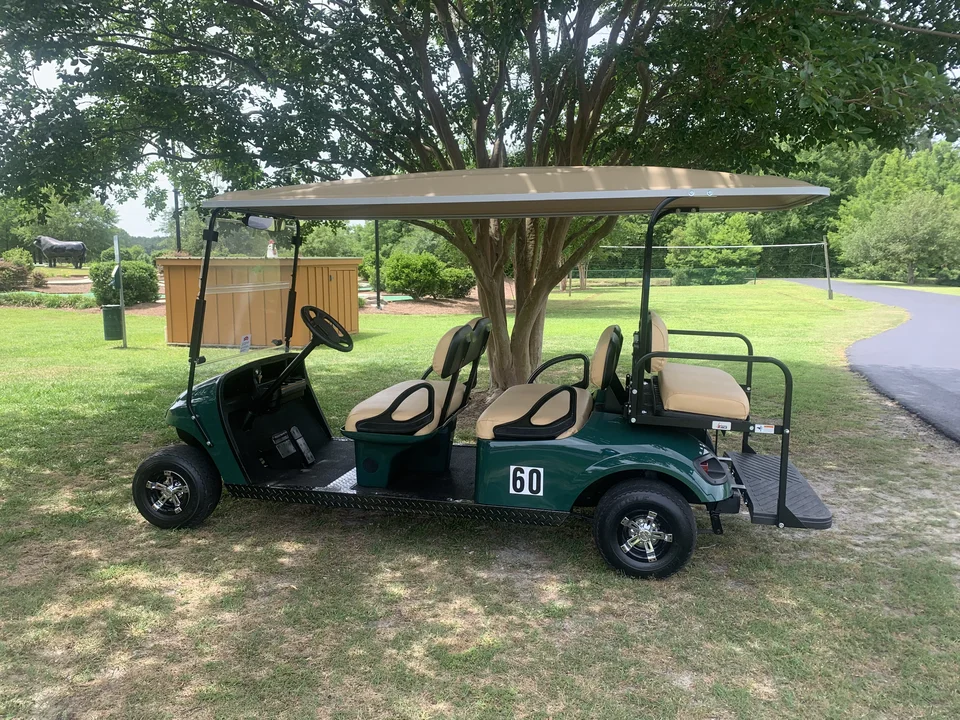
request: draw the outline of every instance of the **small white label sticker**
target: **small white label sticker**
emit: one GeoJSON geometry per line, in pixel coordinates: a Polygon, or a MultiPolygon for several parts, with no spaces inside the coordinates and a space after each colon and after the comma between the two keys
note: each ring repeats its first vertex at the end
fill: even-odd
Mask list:
{"type": "Polygon", "coordinates": [[[519,466],[510,466],[509,489],[510,494],[516,494],[538,496],[543,496],[544,477],[543,468],[519,466]]]}
{"type": "Polygon", "coordinates": [[[241,353],[245,353],[249,351],[251,346],[251,334],[246,334],[241,338],[240,351],[241,353]]]}
{"type": "Polygon", "coordinates": [[[775,425],[756,424],[754,427],[754,432],[761,434],[775,434],[775,425]]]}
{"type": "Polygon", "coordinates": [[[715,430],[730,430],[732,426],[731,422],[721,421],[712,421],[712,428],[715,430]]]}

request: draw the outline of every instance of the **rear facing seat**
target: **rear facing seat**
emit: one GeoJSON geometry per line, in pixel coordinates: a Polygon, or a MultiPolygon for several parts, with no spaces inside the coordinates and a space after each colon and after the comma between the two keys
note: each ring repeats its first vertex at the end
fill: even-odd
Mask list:
{"type": "MultiPolygon", "coordinates": [[[[749,400],[743,389],[733,376],[717,368],[670,362],[665,358],[653,358],[650,362],[650,371],[657,373],[661,400],[665,410],[744,420],[748,419],[750,412],[749,400]]],[[[669,352],[668,329],[657,313],[651,311],[651,350],[669,352]]]]}

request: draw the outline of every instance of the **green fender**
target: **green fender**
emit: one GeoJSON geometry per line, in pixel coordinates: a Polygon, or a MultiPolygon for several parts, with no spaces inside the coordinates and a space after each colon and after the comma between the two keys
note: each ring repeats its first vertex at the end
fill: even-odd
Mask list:
{"type": "Polygon", "coordinates": [[[647,450],[625,453],[606,459],[587,468],[578,478],[578,482],[585,490],[598,483],[605,483],[609,477],[635,470],[649,470],[670,476],[689,489],[699,502],[718,502],[730,496],[731,490],[729,483],[715,485],[707,482],[696,470],[694,460],[673,452],[659,452],[652,448],[647,450]]]}
{"type": "Polygon", "coordinates": [[[197,423],[191,416],[186,404],[186,392],[181,394],[167,412],[165,422],[181,432],[194,438],[197,445],[207,451],[217,467],[225,484],[244,484],[246,480],[225,434],[218,402],[219,385],[224,376],[220,375],[194,386],[192,405],[198,419],[211,443],[209,445],[198,429],[197,423]]]}

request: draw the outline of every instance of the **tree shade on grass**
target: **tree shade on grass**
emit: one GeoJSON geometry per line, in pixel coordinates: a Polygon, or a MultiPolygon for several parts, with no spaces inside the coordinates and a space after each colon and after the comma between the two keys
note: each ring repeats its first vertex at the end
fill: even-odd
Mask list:
{"type": "MultiPolygon", "coordinates": [[[[743,331],[759,350],[787,360],[797,377],[793,453],[837,513],[836,528],[826,533],[779,532],[730,517],[723,537],[713,537],[702,513],[698,556],[685,572],[665,582],[633,582],[608,571],[593,549],[585,523],[549,529],[398,517],[227,499],[202,528],[187,532],[160,532],[141,520],[129,498],[129,480],[137,464],[155,448],[177,439],[161,418],[186,381],[186,350],[164,346],[162,317],[128,317],[129,351],[104,343],[96,313],[0,308],[0,438],[0,715],[102,717],[566,717],[719,717],[779,720],[785,717],[957,717],[956,640],[960,635],[956,556],[955,477],[960,470],[954,445],[948,445],[876,396],[844,368],[844,347],[904,320],[903,312],[791,284],[761,281],[758,286],[654,289],[653,306],[673,326],[743,331]]],[[[335,428],[355,402],[421,368],[440,334],[463,317],[364,316],[354,353],[316,352],[308,362],[319,399],[335,428]]],[[[615,320],[628,332],[636,322],[637,290],[629,289],[552,296],[545,337],[547,355],[591,350],[602,328],[615,320]]],[[[757,370],[755,405],[765,418],[776,407],[777,376],[757,370]]],[[[681,349],[730,350],[723,342],[685,339],[681,349]]]]}

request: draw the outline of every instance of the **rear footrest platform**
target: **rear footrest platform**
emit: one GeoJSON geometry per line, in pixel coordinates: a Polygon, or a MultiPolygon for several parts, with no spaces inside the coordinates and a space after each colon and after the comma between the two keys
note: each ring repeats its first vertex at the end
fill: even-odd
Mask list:
{"type": "MultiPolygon", "coordinates": [[[[753,524],[777,525],[777,509],[779,490],[780,456],[733,452],[729,452],[736,476],[745,489],[746,500],[753,524]]],[[[832,524],[832,514],[809,483],[792,463],[788,463],[786,498],[786,511],[780,521],[786,527],[814,529],[828,529],[832,524]]]]}

